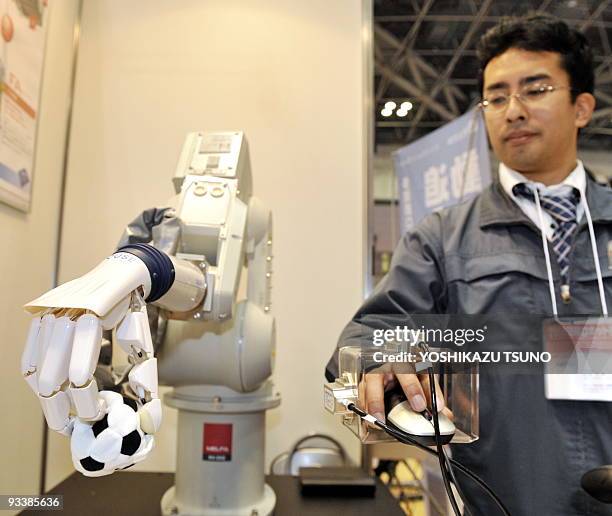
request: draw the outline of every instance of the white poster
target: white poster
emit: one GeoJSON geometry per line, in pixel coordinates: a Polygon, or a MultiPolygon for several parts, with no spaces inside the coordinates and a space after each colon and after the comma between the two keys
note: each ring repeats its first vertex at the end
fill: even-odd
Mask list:
{"type": "Polygon", "coordinates": [[[48,0],[0,0],[0,200],[23,211],[29,211],[32,188],[36,131],[39,112],[39,101],[43,67],[46,29],[48,21],[48,0]]]}

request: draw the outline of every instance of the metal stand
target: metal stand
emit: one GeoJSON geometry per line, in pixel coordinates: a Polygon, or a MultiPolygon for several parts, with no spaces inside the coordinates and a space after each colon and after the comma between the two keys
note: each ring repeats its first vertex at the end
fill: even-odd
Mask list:
{"type": "Polygon", "coordinates": [[[280,405],[280,393],[274,393],[270,379],[256,391],[249,393],[239,393],[226,387],[216,386],[197,386],[177,387],[163,398],[166,404],[179,410],[178,423],[176,484],[165,493],[161,501],[162,515],[167,516],[264,516],[272,514],[277,498],[264,479],[265,421],[265,411],[280,405]],[[231,433],[229,440],[229,452],[224,447],[218,455],[213,451],[212,455],[205,453],[205,425],[220,425],[231,433]]]}

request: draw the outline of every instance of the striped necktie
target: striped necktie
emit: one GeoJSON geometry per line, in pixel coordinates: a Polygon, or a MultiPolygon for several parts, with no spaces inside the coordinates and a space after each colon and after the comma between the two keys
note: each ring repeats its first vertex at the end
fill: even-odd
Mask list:
{"type": "MultiPolygon", "coordinates": [[[[539,194],[540,204],[541,208],[547,212],[554,220],[556,224],[551,242],[555,253],[560,270],[562,285],[569,285],[569,274],[570,253],[577,226],[577,207],[580,197],[580,193],[577,189],[572,188],[571,192],[565,196],[539,194]]],[[[535,203],[535,197],[531,188],[525,183],[518,183],[513,188],[513,192],[515,196],[521,196],[530,200],[535,203]]]]}

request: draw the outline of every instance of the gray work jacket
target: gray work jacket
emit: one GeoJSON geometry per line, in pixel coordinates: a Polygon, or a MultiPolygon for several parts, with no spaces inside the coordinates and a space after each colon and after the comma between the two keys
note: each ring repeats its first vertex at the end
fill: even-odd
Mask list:
{"type": "MultiPolygon", "coordinates": [[[[403,237],[394,253],[390,270],[369,299],[364,303],[341,335],[338,346],[359,345],[363,328],[359,321],[369,314],[553,314],[545,259],[539,230],[504,191],[497,181],[475,198],[429,216],[403,237]]],[[[514,516],[611,515],[612,506],[601,504],[582,491],[580,477],[591,468],[612,463],[612,403],[556,400],[547,400],[544,394],[544,379],[537,375],[495,375],[480,374],[480,439],[472,444],[453,445],[453,456],[484,479],[501,498],[514,516]]],[[[557,297],[559,316],[602,314],[588,230],[584,216],[576,232],[570,267],[571,303],[565,304],[557,297]]],[[[607,303],[612,309],[612,259],[607,252],[612,241],[612,189],[598,184],[588,178],[586,195],[594,226],[607,303]]],[[[476,486],[456,473],[475,515],[493,516],[500,513],[476,486]]],[[[326,376],[330,381],[338,375],[337,350],[327,365],[326,376]]],[[[560,291],[559,268],[549,243],[556,292],[560,291]]],[[[521,339],[520,328],[508,328],[521,339]]]]}

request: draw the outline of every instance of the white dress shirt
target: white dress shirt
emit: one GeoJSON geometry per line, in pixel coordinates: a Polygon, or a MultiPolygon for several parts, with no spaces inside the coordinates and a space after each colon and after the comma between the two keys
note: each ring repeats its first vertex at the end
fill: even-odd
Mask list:
{"type": "MultiPolygon", "coordinates": [[[[572,187],[578,189],[582,198],[584,198],[586,189],[586,173],[582,161],[577,159],[577,164],[575,168],[565,179],[562,183],[554,185],[547,186],[541,183],[530,181],[520,173],[511,169],[502,163],[499,164],[499,180],[501,185],[504,190],[537,227],[540,227],[540,220],[536,204],[531,200],[521,196],[515,196],[512,190],[515,185],[519,183],[525,183],[536,186],[540,195],[555,195],[563,197],[569,195],[572,187]]],[[[542,210],[542,217],[544,221],[544,232],[547,239],[552,240],[556,223],[552,217],[544,210],[542,210]]],[[[579,223],[584,213],[584,207],[580,201],[577,206],[577,220],[579,223]]]]}

